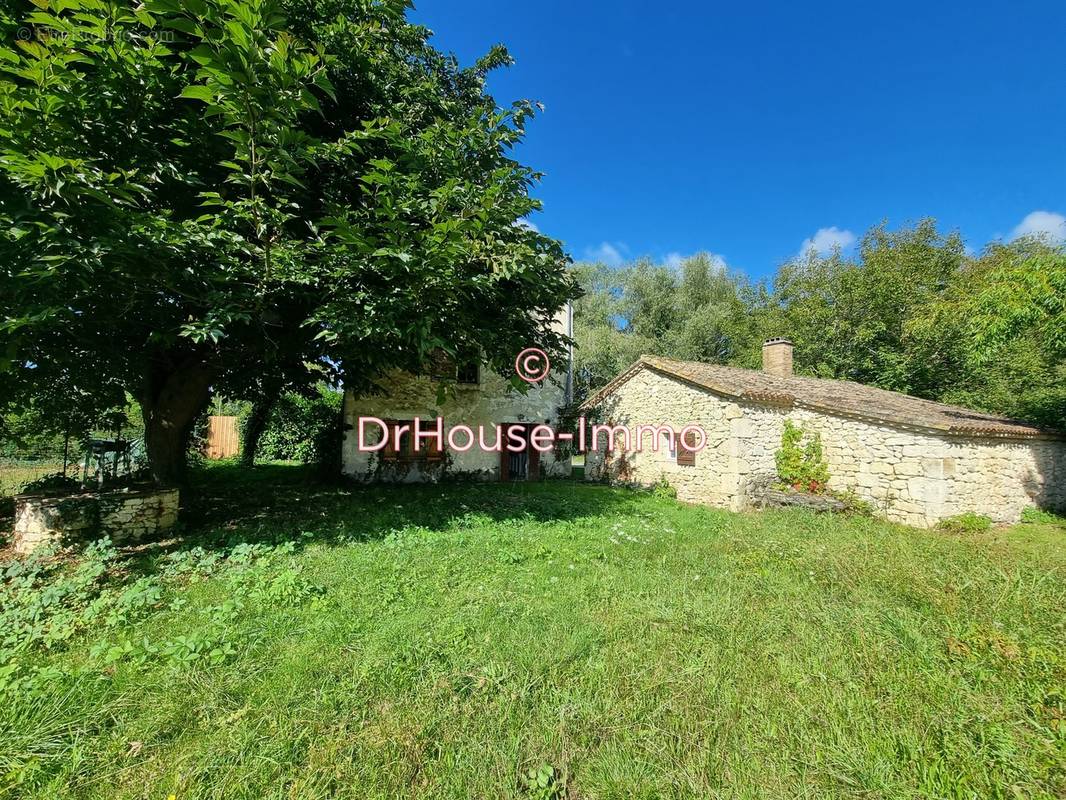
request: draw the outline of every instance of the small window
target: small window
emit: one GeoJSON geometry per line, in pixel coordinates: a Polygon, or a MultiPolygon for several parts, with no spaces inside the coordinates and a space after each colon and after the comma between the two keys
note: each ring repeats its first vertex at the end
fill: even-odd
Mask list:
{"type": "Polygon", "coordinates": [[[463,384],[479,384],[479,362],[475,359],[470,359],[460,363],[457,372],[457,382],[463,384]]]}
{"type": "Polygon", "coordinates": [[[696,439],[695,432],[690,431],[688,437],[678,437],[677,443],[676,460],[677,465],[695,466],[696,451],[689,447],[694,445],[696,439]]]}
{"type": "Polygon", "coordinates": [[[456,368],[455,361],[442,349],[435,349],[429,358],[428,369],[429,376],[433,380],[450,380],[454,378],[456,373],[456,368]]]}
{"type": "Polygon", "coordinates": [[[461,384],[480,384],[480,360],[476,349],[462,351],[458,358],[454,358],[442,349],[438,348],[431,353],[428,360],[427,371],[430,378],[437,381],[454,381],[461,384]]]}

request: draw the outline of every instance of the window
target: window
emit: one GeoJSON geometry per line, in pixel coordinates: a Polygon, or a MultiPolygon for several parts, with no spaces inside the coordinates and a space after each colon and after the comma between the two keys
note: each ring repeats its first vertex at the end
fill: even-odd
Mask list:
{"type": "Polygon", "coordinates": [[[479,362],[474,358],[472,358],[460,363],[457,372],[457,382],[463,384],[479,384],[479,362]]]}
{"type": "MultiPolygon", "coordinates": [[[[419,462],[435,462],[443,460],[444,454],[443,448],[439,446],[435,437],[422,436],[419,443],[419,448],[416,453],[414,442],[414,420],[385,420],[388,427],[387,432],[388,439],[385,447],[380,451],[382,460],[386,461],[419,462]],[[408,428],[400,436],[397,445],[397,431],[402,427],[408,428]]],[[[434,425],[426,420],[422,428],[423,432],[434,429],[434,425]]]]}
{"type": "Polygon", "coordinates": [[[678,465],[691,466],[695,465],[696,452],[689,446],[693,446],[698,438],[694,432],[690,431],[687,437],[678,437],[676,455],[676,462],[678,465]]]}
{"type": "Polygon", "coordinates": [[[477,349],[465,350],[458,359],[454,358],[442,349],[437,349],[430,355],[428,363],[428,374],[432,380],[454,381],[461,384],[471,384],[476,385],[480,383],[480,361],[477,349]]]}
{"type": "Polygon", "coordinates": [[[443,350],[438,348],[429,356],[428,371],[429,375],[432,380],[450,380],[455,377],[456,369],[455,361],[443,350]]]}

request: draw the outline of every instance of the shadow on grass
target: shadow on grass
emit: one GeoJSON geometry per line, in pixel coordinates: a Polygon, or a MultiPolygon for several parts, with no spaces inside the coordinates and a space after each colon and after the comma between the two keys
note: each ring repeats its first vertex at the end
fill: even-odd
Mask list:
{"type": "Polygon", "coordinates": [[[300,465],[270,464],[249,468],[234,464],[210,464],[194,472],[183,502],[183,544],[195,544],[205,547],[228,547],[241,542],[324,541],[370,541],[410,527],[439,531],[453,527],[465,517],[489,518],[493,521],[522,520],[542,522],[593,517],[627,512],[641,503],[637,494],[568,480],[509,483],[447,482],[436,484],[368,485],[337,481],[322,482],[313,468],[300,465]]]}

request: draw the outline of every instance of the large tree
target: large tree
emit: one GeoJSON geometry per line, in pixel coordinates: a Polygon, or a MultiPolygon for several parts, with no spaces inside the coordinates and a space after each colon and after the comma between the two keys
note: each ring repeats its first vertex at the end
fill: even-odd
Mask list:
{"type": "Polygon", "coordinates": [[[66,403],[102,410],[119,404],[127,391],[142,404],[150,464],[159,481],[180,480],[190,427],[213,390],[251,399],[325,376],[363,389],[388,367],[418,368],[438,347],[455,353],[477,347],[502,371],[520,348],[536,344],[559,354],[563,341],[551,328],[552,315],[575,291],[560,244],[520,222],[539,206],[529,193],[539,176],[510,155],[534,109],[527,101],[501,109],[485,91],[486,74],[510,60],[499,47],[468,69],[431,47],[426,29],[408,23],[403,0],[151,0],[145,3],[66,0],[32,11],[29,5],[4,6],[0,71],[0,401],[13,406],[49,397],[58,415],[66,403]]]}
{"type": "Polygon", "coordinates": [[[935,396],[942,388],[938,380],[951,377],[940,367],[908,357],[907,324],[951,282],[965,261],[964,244],[957,234],[940,235],[933,220],[927,219],[892,232],[883,224],[870,229],[862,238],[855,257],[846,257],[838,251],[824,256],[811,252],[782,266],[774,278],[772,301],[760,320],[762,336],[787,336],[795,342],[797,369],[828,378],[847,379],[922,396],[935,396]]]}

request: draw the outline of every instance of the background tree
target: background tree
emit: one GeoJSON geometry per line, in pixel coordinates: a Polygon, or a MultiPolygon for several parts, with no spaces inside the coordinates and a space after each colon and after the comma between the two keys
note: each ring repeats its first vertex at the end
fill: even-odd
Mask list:
{"type": "Polygon", "coordinates": [[[729,272],[708,254],[696,254],[677,269],[644,261],[621,269],[599,264],[579,264],[573,269],[584,293],[575,305],[575,320],[577,389],[580,395],[601,386],[645,353],[721,363],[737,360],[754,336],[754,319],[749,315],[757,294],[742,276],[729,272]]]}
{"type": "Polygon", "coordinates": [[[939,400],[1041,422],[1052,427],[1063,427],[1066,422],[1066,348],[1063,337],[1066,320],[1066,253],[1061,245],[1028,237],[1008,244],[994,243],[957,273],[949,285],[912,322],[908,331],[914,361],[924,363],[929,371],[939,370],[950,379],[943,382],[939,400]]]}
{"type": "Polygon", "coordinates": [[[854,255],[807,253],[780,266],[770,282],[752,284],[703,255],[687,260],[679,270],[646,262],[619,268],[580,264],[574,269],[585,291],[575,314],[580,386],[586,392],[607,382],[644,353],[759,369],[764,339],[785,334],[795,342],[795,370],[800,374],[849,380],[1061,427],[1066,417],[1066,251],[1060,243],[1030,239],[989,245],[979,256],[968,256],[959,234],[941,234],[931,219],[895,231],[882,224],[865,233],[854,255]]]}
{"type": "Polygon", "coordinates": [[[863,235],[855,259],[846,258],[838,251],[822,257],[812,252],[780,268],[773,280],[772,302],[761,317],[761,337],[787,335],[796,344],[796,366],[802,371],[829,378],[845,379],[924,396],[933,396],[943,389],[935,381],[952,378],[939,369],[925,369],[923,363],[908,357],[906,338],[907,323],[943,290],[964,261],[964,246],[957,234],[941,236],[932,220],[923,220],[913,227],[890,232],[883,223],[863,235]]]}

